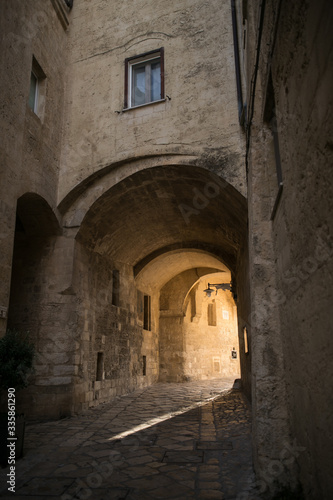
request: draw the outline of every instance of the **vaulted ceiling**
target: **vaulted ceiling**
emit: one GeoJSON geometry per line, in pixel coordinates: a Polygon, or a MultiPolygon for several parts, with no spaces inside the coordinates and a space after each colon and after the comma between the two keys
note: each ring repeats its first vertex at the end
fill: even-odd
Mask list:
{"type": "MultiPolygon", "coordinates": [[[[231,269],[235,268],[238,252],[246,231],[246,200],[238,191],[215,175],[200,167],[170,166],[164,167],[157,167],[138,172],[114,186],[97,200],[85,216],[77,238],[95,252],[107,255],[113,260],[122,262],[133,266],[137,275],[149,263],[161,255],[179,250],[198,250],[193,267],[198,265],[219,268],[217,262],[224,263],[231,269]],[[215,260],[213,265],[203,254],[214,256],[215,260]],[[202,257],[200,264],[200,253],[202,257]]],[[[179,270],[183,271],[183,265],[179,264],[179,270]]]]}

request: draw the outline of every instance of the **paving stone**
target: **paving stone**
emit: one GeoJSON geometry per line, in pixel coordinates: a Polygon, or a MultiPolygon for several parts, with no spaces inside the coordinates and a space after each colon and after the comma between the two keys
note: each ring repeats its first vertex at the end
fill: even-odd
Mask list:
{"type": "Polygon", "coordinates": [[[131,465],[135,465],[146,464],[154,461],[154,458],[150,456],[143,456],[139,457],[135,457],[130,459],[127,459],[127,463],[128,463],[131,465]]]}
{"type": "Polygon", "coordinates": [[[170,481],[167,477],[158,475],[158,477],[154,476],[146,477],[141,477],[141,478],[128,481],[128,485],[129,487],[137,489],[150,490],[161,487],[161,486],[168,487],[170,486],[170,481]]]}
{"type": "Polygon", "coordinates": [[[155,474],[159,474],[159,473],[155,468],[147,467],[142,467],[135,466],[131,467],[127,467],[126,470],[126,474],[132,478],[139,478],[145,476],[150,476],[155,474]]]}
{"type": "MultiPolygon", "coordinates": [[[[2,500],[14,500],[12,499],[19,500],[25,500],[30,499],[30,500],[34,497],[31,496],[21,495],[11,493],[10,497],[6,495],[2,496],[1,497],[2,500]]],[[[46,495],[39,495],[38,498],[38,500],[48,500],[51,498],[59,500],[58,499],[59,497],[55,495],[56,496],[46,495]]]]}
{"type": "Polygon", "coordinates": [[[218,465],[214,465],[202,464],[204,465],[200,465],[199,470],[201,474],[201,472],[210,473],[219,473],[220,469],[218,465]]]}
{"type": "Polygon", "coordinates": [[[196,448],[196,449],[201,450],[226,450],[233,449],[233,445],[231,441],[201,441],[197,443],[196,448]]]}
{"type": "Polygon", "coordinates": [[[187,487],[179,484],[171,484],[166,488],[158,488],[150,492],[154,499],[172,499],[170,498],[177,499],[177,498],[184,499],[194,497],[195,494],[194,491],[187,487]]]}
{"type": "Polygon", "coordinates": [[[222,492],[214,490],[204,490],[200,491],[198,496],[197,498],[201,500],[222,500],[225,498],[226,498],[222,492]]]}
{"type": "Polygon", "coordinates": [[[207,462],[206,463],[210,465],[217,465],[219,464],[219,460],[214,458],[207,460],[207,462]]]}
{"type": "Polygon", "coordinates": [[[64,478],[60,477],[54,478],[34,477],[21,487],[16,490],[19,495],[37,496],[37,497],[41,496],[46,495],[54,496],[63,494],[68,487],[74,482],[74,478],[64,478]]]}
{"type": "MultiPolygon", "coordinates": [[[[251,417],[246,401],[239,391],[226,391],[220,380],[179,384],[159,384],[121,397],[87,411],[83,414],[56,422],[40,423],[28,423],[26,433],[25,457],[16,463],[17,481],[16,500],[55,498],[75,499],[75,492],[83,498],[86,494],[94,500],[115,499],[137,500],[176,499],[208,499],[261,498],[255,492],[255,478],[252,465],[250,422],[251,417]],[[193,408],[194,403],[200,406],[193,408]]],[[[4,469],[0,471],[0,496],[6,499],[5,475],[8,470],[4,469]]]]}
{"type": "Polygon", "coordinates": [[[87,455],[98,458],[105,457],[109,457],[112,450],[109,448],[107,449],[102,450],[98,451],[88,450],[86,452],[87,455]]]}
{"type": "Polygon", "coordinates": [[[214,482],[210,481],[199,481],[199,482],[198,486],[200,490],[214,490],[221,491],[221,483],[220,483],[217,481],[214,482]]]}
{"type": "Polygon", "coordinates": [[[219,479],[220,475],[220,471],[218,472],[213,473],[205,472],[199,472],[198,475],[199,480],[206,481],[216,481],[219,479]]]}
{"type": "Polygon", "coordinates": [[[177,451],[167,451],[164,458],[163,459],[164,462],[171,463],[201,463],[203,460],[203,452],[201,451],[194,452],[196,451],[189,452],[181,450],[177,451]]]}
{"type": "Polygon", "coordinates": [[[154,462],[152,463],[151,464],[150,462],[149,467],[158,468],[167,466],[167,464],[163,462],[164,463],[158,462],[154,462]]]}

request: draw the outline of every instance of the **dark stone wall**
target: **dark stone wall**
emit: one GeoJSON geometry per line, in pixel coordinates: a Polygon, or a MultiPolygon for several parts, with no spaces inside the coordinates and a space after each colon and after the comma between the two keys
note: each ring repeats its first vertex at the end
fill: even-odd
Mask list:
{"type": "Polygon", "coordinates": [[[79,341],[77,346],[76,409],[81,409],[111,398],[117,395],[127,393],[136,388],[153,383],[157,378],[158,366],[156,360],[158,356],[157,340],[154,324],[151,332],[144,332],[142,325],[138,320],[137,301],[137,291],[135,287],[132,268],[121,263],[112,261],[104,256],[87,250],[81,245],[77,243],[76,258],[76,271],[75,288],[77,292],[79,341]],[[113,305],[113,287],[112,272],[115,270],[119,271],[119,305],[113,305]],[[98,353],[103,353],[103,362],[102,375],[97,377],[97,365],[98,353]],[[145,354],[147,361],[147,373],[143,376],[143,358],[145,354]]]}
{"type": "Polygon", "coordinates": [[[331,472],[332,462],[330,439],[332,432],[332,400],[328,383],[322,382],[332,380],[332,316],[331,311],[333,283],[332,246],[333,181],[332,172],[332,106],[333,56],[331,29],[333,18],[332,4],[326,0],[312,1],[281,2],[280,6],[264,1],[265,13],[262,31],[258,31],[260,3],[249,9],[250,33],[257,36],[248,38],[247,54],[249,73],[248,82],[253,81],[256,55],[256,42],[261,39],[260,55],[255,94],[248,94],[248,103],[254,102],[248,153],[249,167],[250,270],[251,282],[251,294],[254,317],[254,361],[252,366],[255,379],[253,407],[258,473],[265,474],[272,462],[265,462],[268,456],[272,459],[273,441],[282,443],[276,457],[282,472],[264,482],[282,485],[286,480],[290,489],[295,489],[300,480],[306,498],[329,498],[333,488],[331,472]],[[278,160],[274,146],[274,135],[278,142],[281,165],[283,188],[278,190],[276,167],[278,160]],[[258,417],[270,404],[271,410],[264,420],[258,417]],[[271,428],[264,428],[271,417],[271,428]],[[265,395],[260,392],[266,381],[265,395]],[[289,462],[282,458],[291,453],[289,462]],[[283,474],[289,469],[289,478],[283,474]]]}

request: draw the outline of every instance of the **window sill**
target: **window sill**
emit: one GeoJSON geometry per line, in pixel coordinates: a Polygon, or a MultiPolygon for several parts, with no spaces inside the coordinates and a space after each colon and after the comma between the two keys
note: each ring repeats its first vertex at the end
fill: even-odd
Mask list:
{"type": "Polygon", "coordinates": [[[117,113],[125,112],[137,109],[144,108],[148,106],[150,106],[161,103],[166,102],[166,100],[165,98],[163,99],[158,100],[143,104],[142,105],[134,106],[127,108],[123,108],[121,112],[119,112],[117,113]]]}
{"type": "Polygon", "coordinates": [[[37,120],[41,122],[41,119],[37,112],[32,109],[29,105],[28,103],[26,107],[28,114],[29,112],[29,115],[34,117],[34,119],[39,119],[37,120]]]}
{"type": "Polygon", "coordinates": [[[26,107],[26,113],[25,117],[26,125],[28,129],[29,133],[35,137],[39,136],[42,130],[43,126],[43,122],[42,117],[32,110],[28,104],[26,107]]]}

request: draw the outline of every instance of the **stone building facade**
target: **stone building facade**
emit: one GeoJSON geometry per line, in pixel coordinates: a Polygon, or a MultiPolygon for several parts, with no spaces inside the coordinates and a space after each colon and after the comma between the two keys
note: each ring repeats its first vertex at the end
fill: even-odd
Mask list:
{"type": "Polygon", "coordinates": [[[158,381],[177,381],[240,375],[253,410],[253,443],[256,469],[262,490],[271,495],[285,486],[294,492],[301,486],[306,498],[329,498],[333,488],[330,471],[332,466],[332,403],[330,385],[332,374],[332,182],[332,8],[328,0],[295,1],[183,0],[176,2],[113,1],[12,0],[0,3],[2,84],[1,89],[0,277],[0,328],[3,335],[7,326],[30,332],[37,349],[32,385],[21,393],[21,404],[34,417],[59,418],[158,381]],[[225,285],[206,296],[207,283],[225,285]]]}

